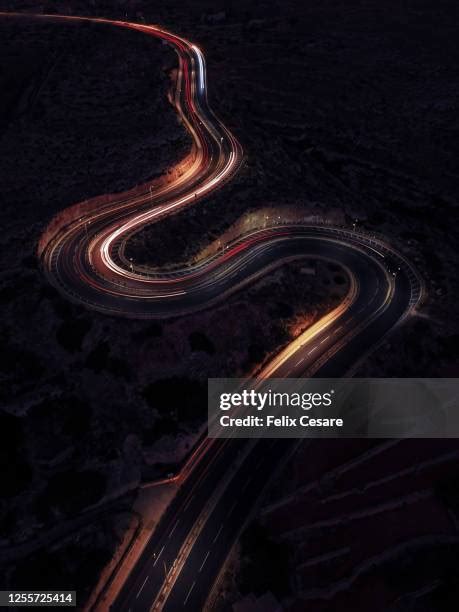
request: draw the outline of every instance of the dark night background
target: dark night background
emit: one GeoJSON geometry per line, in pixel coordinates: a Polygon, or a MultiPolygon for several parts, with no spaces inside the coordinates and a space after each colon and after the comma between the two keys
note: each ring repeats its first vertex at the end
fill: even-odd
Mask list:
{"type": "MultiPolygon", "coordinates": [[[[1,480],[0,523],[0,575],[2,588],[77,588],[84,600],[137,514],[132,509],[141,482],[174,471],[200,433],[205,417],[207,377],[246,375],[337,302],[345,290],[341,271],[321,263],[298,284],[299,265],[292,263],[212,309],[181,319],[153,322],[115,319],[69,303],[47,284],[35,255],[38,239],[52,216],[74,203],[100,194],[120,192],[157,176],[187,153],[191,141],[166,98],[176,58],[171,50],[138,33],[101,26],[0,18],[0,190],[2,195],[0,433],[1,480]]],[[[427,298],[421,309],[358,368],[357,376],[457,376],[459,328],[457,310],[458,78],[457,3],[449,0],[281,2],[255,1],[91,2],[0,2],[0,9],[102,16],[157,23],[200,44],[207,58],[210,104],[243,144],[246,159],[240,173],[213,197],[136,235],[128,249],[135,261],[163,265],[179,264],[198,253],[245,215],[257,210],[301,210],[349,226],[356,217],[360,226],[381,233],[417,265],[427,285],[427,298]]],[[[287,611],[381,610],[424,612],[458,609],[459,444],[455,441],[352,441],[303,443],[232,555],[221,588],[221,611],[251,593],[258,597],[271,590],[287,611]]]]}

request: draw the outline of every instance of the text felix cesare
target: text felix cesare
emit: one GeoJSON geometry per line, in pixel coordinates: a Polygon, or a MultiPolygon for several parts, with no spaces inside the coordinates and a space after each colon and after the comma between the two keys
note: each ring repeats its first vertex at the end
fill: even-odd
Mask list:
{"type": "Polygon", "coordinates": [[[238,428],[272,428],[321,427],[343,427],[344,423],[343,418],[328,417],[314,417],[309,414],[302,414],[295,416],[288,414],[278,414],[279,410],[292,409],[308,411],[313,408],[330,407],[333,402],[334,391],[323,393],[295,393],[277,392],[270,390],[263,392],[245,389],[237,393],[220,393],[220,409],[226,413],[219,417],[220,426],[238,428]],[[259,412],[269,409],[277,414],[260,415],[259,412]],[[259,414],[244,414],[256,410],[259,414]],[[229,410],[234,410],[235,414],[227,414],[229,410]]]}

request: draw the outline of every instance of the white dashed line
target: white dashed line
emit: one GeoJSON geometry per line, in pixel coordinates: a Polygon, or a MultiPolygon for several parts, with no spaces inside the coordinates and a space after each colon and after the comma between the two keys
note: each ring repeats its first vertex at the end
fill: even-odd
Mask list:
{"type": "Polygon", "coordinates": [[[242,491],[244,491],[247,487],[250,482],[252,477],[250,476],[249,476],[246,481],[241,490],[242,491]]]}
{"type": "Polygon", "coordinates": [[[175,530],[180,520],[181,519],[178,519],[175,524],[170,533],[169,534],[168,538],[170,538],[175,530]]]}
{"type": "Polygon", "coordinates": [[[199,571],[200,573],[210,553],[210,551],[208,551],[199,569],[199,571]]]}
{"type": "Polygon", "coordinates": [[[329,339],[329,336],[327,336],[327,337],[323,339],[320,343],[321,344],[322,344],[329,339]]]}
{"type": "Polygon", "coordinates": [[[195,585],[195,583],[194,581],[190,588],[186,597],[183,604],[185,606],[192,591],[195,585]]]}
{"type": "Polygon", "coordinates": [[[138,592],[136,596],[136,600],[138,598],[144,587],[146,583],[149,578],[148,574],[144,581],[138,592]]]}
{"type": "Polygon", "coordinates": [[[308,356],[312,354],[317,348],[317,346],[316,346],[307,353],[308,356]]]}
{"type": "Polygon", "coordinates": [[[155,566],[165,547],[164,545],[161,550],[155,560],[153,564],[153,568],[155,566]]]}
{"type": "Polygon", "coordinates": [[[193,499],[194,497],[194,493],[187,502],[183,509],[186,510],[189,505],[193,499]]]}
{"type": "Polygon", "coordinates": [[[223,526],[223,525],[222,523],[213,541],[213,543],[215,543],[219,536],[222,530],[223,526]]]}

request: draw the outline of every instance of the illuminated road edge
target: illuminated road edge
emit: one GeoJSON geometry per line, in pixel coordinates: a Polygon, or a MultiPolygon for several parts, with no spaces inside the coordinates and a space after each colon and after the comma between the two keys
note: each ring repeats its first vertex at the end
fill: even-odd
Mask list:
{"type": "MultiPolygon", "coordinates": [[[[349,275],[350,289],[342,303],[302,334],[258,372],[259,377],[343,376],[381,342],[385,335],[413,311],[423,297],[423,282],[410,263],[379,236],[323,225],[284,223],[250,232],[225,245],[218,253],[182,270],[171,272],[140,269],[124,257],[124,244],[135,232],[211,194],[236,172],[242,160],[242,146],[208,107],[205,59],[198,46],[159,27],[115,20],[67,16],[0,13],[6,16],[100,23],[137,30],[165,41],[177,51],[179,61],[176,85],[171,100],[194,141],[190,155],[177,167],[172,180],[146,184],[126,194],[106,196],[76,205],[53,219],[41,238],[38,253],[45,273],[51,284],[69,299],[101,312],[136,318],[165,318],[205,308],[286,262],[308,256],[341,264],[349,275]]],[[[269,482],[264,473],[274,475],[293,446],[285,440],[246,442],[242,440],[202,440],[180,473],[171,478],[182,486],[148,542],[111,607],[115,610],[201,610],[230,549],[269,482]]]]}

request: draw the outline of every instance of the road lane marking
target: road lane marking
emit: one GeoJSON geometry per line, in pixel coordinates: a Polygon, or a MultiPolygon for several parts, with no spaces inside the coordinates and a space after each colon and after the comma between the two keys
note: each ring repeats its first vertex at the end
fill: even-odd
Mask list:
{"type": "Polygon", "coordinates": [[[236,505],[237,501],[235,501],[230,508],[227,514],[227,517],[231,514],[233,510],[236,505]]]}
{"type": "Polygon", "coordinates": [[[327,337],[323,339],[320,343],[321,344],[322,344],[329,339],[330,336],[327,336],[327,337]]]}
{"type": "Polygon", "coordinates": [[[189,505],[193,499],[194,497],[194,493],[189,499],[183,509],[184,510],[186,510],[189,505]]]}
{"type": "Polygon", "coordinates": [[[155,566],[165,547],[164,545],[161,550],[155,560],[153,564],[153,568],[155,566]]]}
{"type": "Polygon", "coordinates": [[[177,526],[180,520],[181,519],[178,519],[175,524],[168,536],[168,540],[171,537],[177,526]]]}
{"type": "Polygon", "coordinates": [[[247,479],[242,488],[241,491],[244,491],[247,487],[251,481],[253,476],[252,473],[247,479]]]}
{"type": "Polygon", "coordinates": [[[301,358],[296,364],[296,366],[300,365],[304,360],[304,358],[301,358]]]}
{"type": "Polygon", "coordinates": [[[210,549],[205,556],[203,561],[199,569],[199,571],[200,573],[210,553],[210,549]]]}
{"type": "Polygon", "coordinates": [[[195,585],[195,581],[194,581],[190,588],[186,597],[183,604],[185,606],[192,591],[195,585]]]}
{"type": "Polygon", "coordinates": [[[307,353],[308,356],[314,352],[317,348],[317,346],[315,347],[307,353]]]}
{"type": "Polygon", "coordinates": [[[342,329],[343,326],[342,325],[340,326],[339,327],[335,329],[334,334],[335,334],[341,329],[342,329]]]}
{"type": "Polygon", "coordinates": [[[136,600],[138,598],[144,587],[146,583],[149,578],[148,574],[144,581],[138,592],[136,596],[136,600]]]}
{"type": "Polygon", "coordinates": [[[223,523],[222,523],[213,541],[213,543],[215,543],[219,536],[221,532],[223,527],[223,523]]]}

